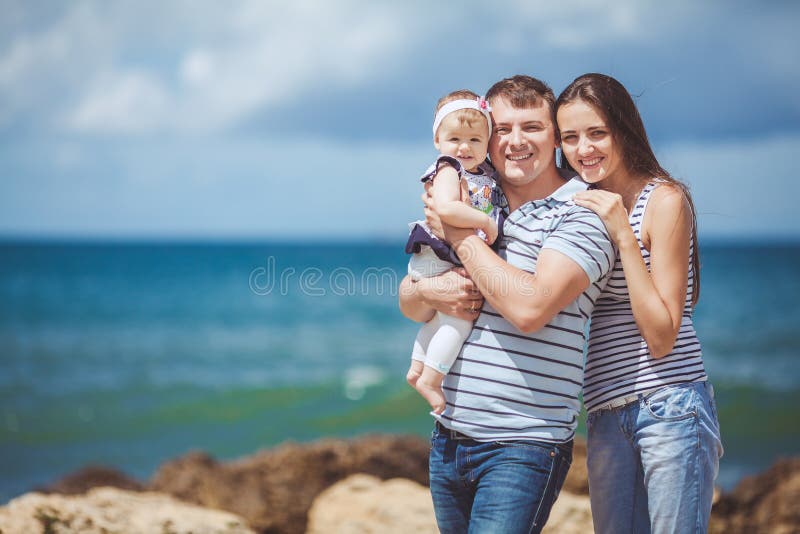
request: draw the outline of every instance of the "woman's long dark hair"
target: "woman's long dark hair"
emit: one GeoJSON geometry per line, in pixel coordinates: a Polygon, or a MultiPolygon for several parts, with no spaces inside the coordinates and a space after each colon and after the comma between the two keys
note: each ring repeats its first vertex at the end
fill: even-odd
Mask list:
{"type": "MultiPolygon", "coordinates": [[[[605,119],[614,141],[621,147],[623,163],[627,171],[634,176],[644,176],[661,179],[680,188],[689,203],[692,219],[692,241],[694,249],[691,266],[694,279],[692,290],[692,305],[699,300],[700,284],[699,251],[695,208],[687,186],[674,178],[659,164],[650,145],[641,117],[631,96],[620,82],[606,74],[588,73],[577,78],[561,93],[556,102],[556,111],[564,105],[578,101],[584,101],[600,113],[605,119]]],[[[561,167],[575,171],[562,154],[561,167]]]]}

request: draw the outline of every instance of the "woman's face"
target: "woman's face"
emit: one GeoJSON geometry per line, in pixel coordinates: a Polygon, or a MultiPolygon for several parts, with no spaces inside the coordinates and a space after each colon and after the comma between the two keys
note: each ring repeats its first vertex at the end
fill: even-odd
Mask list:
{"type": "Polygon", "coordinates": [[[569,163],[579,174],[586,183],[597,183],[607,178],[623,168],[622,152],[613,137],[604,117],[593,107],[581,99],[562,106],[557,110],[557,120],[561,135],[561,145],[563,153],[569,163]]]}

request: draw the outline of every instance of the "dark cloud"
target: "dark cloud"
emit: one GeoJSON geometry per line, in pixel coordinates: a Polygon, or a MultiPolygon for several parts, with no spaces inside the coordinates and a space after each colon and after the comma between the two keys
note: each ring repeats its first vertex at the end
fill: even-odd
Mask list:
{"type": "MultiPolygon", "coordinates": [[[[428,37],[425,48],[432,54],[416,53],[413,64],[356,88],[310,90],[295,101],[256,112],[238,126],[244,130],[304,137],[312,132],[325,137],[352,140],[412,140],[426,137],[432,106],[442,93],[464,86],[483,91],[499,78],[517,73],[531,74],[546,80],[558,94],[574,77],[586,72],[604,72],[621,80],[635,97],[654,142],[671,142],[685,140],[746,139],[800,131],[800,109],[796,96],[800,90],[800,67],[782,57],[793,54],[788,46],[773,48],[769,22],[796,16],[797,8],[773,4],[754,21],[753,7],[741,6],[725,9],[721,5],[714,19],[667,21],[668,29],[653,30],[655,37],[637,37],[622,42],[601,40],[573,48],[546,44],[532,31],[512,49],[499,51],[490,44],[497,31],[480,33],[478,26],[465,32],[469,39],[449,29],[444,35],[428,37]],[[473,44],[468,57],[433,53],[444,48],[449,38],[452,51],[473,44]],[[734,30],[745,26],[744,35],[734,30]]],[[[793,32],[782,40],[800,50],[800,39],[793,32]]]]}

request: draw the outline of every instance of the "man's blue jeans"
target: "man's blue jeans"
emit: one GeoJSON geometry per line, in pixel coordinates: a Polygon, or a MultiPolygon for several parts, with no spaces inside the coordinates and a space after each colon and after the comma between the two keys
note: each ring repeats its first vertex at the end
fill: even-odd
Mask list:
{"type": "Polygon", "coordinates": [[[683,533],[706,532],[711,508],[714,483],[718,470],[719,459],[723,453],[712,386],[705,381],[661,388],[619,408],[591,412],[588,417],[588,463],[590,494],[594,526],[597,533],[683,533]]]}
{"type": "Polygon", "coordinates": [[[430,485],[438,526],[442,534],[496,534],[540,533],[548,517],[552,506],[562,486],[572,459],[572,443],[554,444],[536,441],[482,442],[456,436],[451,432],[438,429],[433,431],[430,458],[430,485]]]}

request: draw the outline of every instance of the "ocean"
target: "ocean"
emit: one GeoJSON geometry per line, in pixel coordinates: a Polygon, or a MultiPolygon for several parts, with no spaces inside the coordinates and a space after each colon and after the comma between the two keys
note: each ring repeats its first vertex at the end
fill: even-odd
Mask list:
{"type": "MultiPolygon", "coordinates": [[[[288,440],[303,442],[329,436],[347,437],[376,432],[429,435],[432,425],[426,404],[403,381],[416,325],[402,317],[397,308],[397,287],[407,259],[399,243],[137,243],[0,241],[0,503],[89,464],[109,465],[146,481],[162,462],[196,449],[205,450],[220,459],[234,459],[288,440]]],[[[730,490],[742,477],[768,467],[778,456],[800,454],[800,367],[796,361],[800,353],[800,245],[755,245],[701,242],[702,294],[694,316],[708,373],[715,386],[725,449],[718,484],[730,490]]]]}

